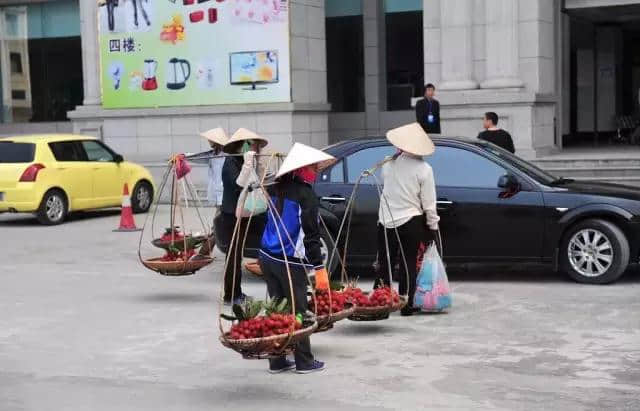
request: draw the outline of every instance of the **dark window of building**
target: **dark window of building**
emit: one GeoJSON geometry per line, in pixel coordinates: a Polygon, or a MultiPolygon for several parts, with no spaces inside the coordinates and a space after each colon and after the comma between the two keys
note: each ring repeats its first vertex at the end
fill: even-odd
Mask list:
{"type": "Polygon", "coordinates": [[[411,0],[385,0],[385,14],[387,86],[387,110],[411,110],[411,97],[420,97],[423,93],[424,78],[423,37],[423,29],[422,2],[415,2],[411,0]]]}
{"type": "Polygon", "coordinates": [[[20,74],[23,72],[21,54],[12,52],[9,55],[10,57],[11,74],[20,74]]]}
{"type": "Polygon", "coordinates": [[[359,112],[364,111],[365,102],[364,91],[364,65],[363,32],[363,18],[361,10],[361,0],[326,0],[326,43],[327,65],[327,84],[328,100],[332,107],[332,111],[343,112],[359,112]]]}
{"type": "Polygon", "coordinates": [[[1,88],[9,91],[3,94],[12,98],[3,100],[0,93],[0,121],[5,123],[59,121],[67,120],[67,112],[82,104],[83,96],[83,82],[80,31],[79,0],[52,0],[44,2],[30,2],[25,5],[0,7],[0,27],[4,27],[4,33],[0,33],[0,38],[6,51],[0,58],[8,60],[7,70],[11,72],[10,76],[2,76],[1,88]]]}
{"type": "Polygon", "coordinates": [[[25,90],[12,90],[12,99],[19,100],[25,100],[26,98],[26,94],[25,90]]]}

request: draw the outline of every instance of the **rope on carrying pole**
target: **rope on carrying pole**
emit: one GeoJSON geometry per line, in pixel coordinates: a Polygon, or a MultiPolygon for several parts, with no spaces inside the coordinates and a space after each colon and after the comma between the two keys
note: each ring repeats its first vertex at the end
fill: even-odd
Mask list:
{"type": "MultiPolygon", "coordinates": [[[[142,264],[155,271],[163,273],[163,271],[156,268],[149,267],[145,262],[141,255],[142,243],[149,221],[151,225],[151,236],[155,239],[155,223],[160,203],[160,199],[165,189],[170,177],[171,179],[170,221],[171,239],[170,245],[175,244],[175,236],[176,232],[175,227],[176,217],[176,213],[180,213],[180,221],[185,232],[182,239],[183,251],[183,255],[182,272],[186,271],[188,264],[189,266],[188,237],[186,231],[183,206],[182,207],[178,185],[182,184],[184,195],[185,207],[189,208],[189,201],[187,191],[191,192],[191,185],[186,174],[182,177],[183,181],[179,182],[177,177],[176,162],[177,156],[172,156],[163,175],[152,213],[147,213],[144,222],[138,245],[138,257],[142,264]]],[[[202,205],[197,196],[199,204],[195,204],[195,208],[201,223],[204,234],[208,240],[209,234],[201,215],[198,205],[202,205]]]]}
{"type": "MultiPolygon", "coordinates": [[[[157,197],[153,213],[151,219],[151,225],[152,237],[154,237],[154,233],[153,229],[156,215],[159,207],[160,197],[165,187],[168,180],[169,175],[172,169],[172,165],[170,162],[162,178],[159,192],[157,193],[157,197]]],[[[147,225],[149,218],[149,212],[145,217],[140,236],[139,240],[138,249],[138,253],[139,261],[143,264],[143,259],[141,255],[142,240],[144,236],[145,228],[147,225]]]]}

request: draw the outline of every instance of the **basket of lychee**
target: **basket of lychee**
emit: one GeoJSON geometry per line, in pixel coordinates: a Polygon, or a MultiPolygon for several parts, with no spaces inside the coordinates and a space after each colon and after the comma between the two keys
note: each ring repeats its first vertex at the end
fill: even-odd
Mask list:
{"type": "Polygon", "coordinates": [[[375,288],[372,293],[364,293],[360,288],[354,287],[348,287],[344,292],[347,300],[352,302],[355,306],[354,313],[347,318],[353,321],[375,321],[387,319],[390,313],[402,309],[407,303],[406,297],[400,295],[393,289],[387,286],[375,288]]]}
{"type": "Polygon", "coordinates": [[[162,249],[169,250],[170,247],[176,248],[180,251],[194,249],[198,247],[207,240],[207,237],[203,235],[199,235],[183,234],[177,226],[171,227],[165,229],[165,233],[159,238],[152,240],[152,244],[157,247],[162,249]]]}
{"type": "Polygon", "coordinates": [[[317,314],[318,329],[314,332],[322,332],[331,329],[334,323],[347,318],[354,313],[355,307],[347,298],[343,292],[335,290],[316,290],[315,297],[313,294],[308,302],[309,309],[317,314]]]}
{"type": "Polygon", "coordinates": [[[257,301],[248,301],[243,306],[237,305],[233,306],[234,317],[221,313],[221,318],[233,322],[230,331],[221,333],[220,340],[223,345],[239,353],[246,359],[264,359],[273,358],[292,353],[298,341],[314,332],[318,325],[313,316],[307,317],[301,314],[293,315],[286,299],[280,301],[272,300],[267,302],[257,301]]]}
{"type": "Polygon", "coordinates": [[[191,275],[211,263],[214,260],[208,256],[199,256],[199,258],[194,258],[197,254],[194,249],[181,250],[171,246],[162,257],[146,259],[142,260],[143,265],[151,270],[155,271],[162,275],[169,276],[178,276],[191,275]]]}

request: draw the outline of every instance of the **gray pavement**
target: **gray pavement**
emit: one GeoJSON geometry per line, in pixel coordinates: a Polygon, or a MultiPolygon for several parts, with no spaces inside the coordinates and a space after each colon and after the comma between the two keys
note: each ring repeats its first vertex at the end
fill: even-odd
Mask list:
{"type": "MultiPolygon", "coordinates": [[[[385,409],[490,410],[639,410],[640,402],[640,273],[635,267],[619,283],[609,286],[582,286],[544,269],[479,269],[450,272],[455,306],[449,314],[393,318],[377,323],[340,322],[332,331],[312,336],[313,352],[329,366],[324,373],[302,376],[294,374],[268,375],[265,361],[247,361],[218,343],[217,313],[222,260],[191,277],[165,278],[143,268],[137,261],[138,233],[112,233],[118,222],[118,214],[101,212],[76,215],[71,222],[57,227],[42,227],[29,217],[0,215],[2,273],[0,289],[0,410],[208,410],[225,409],[292,410],[381,410],[385,409]]],[[[244,289],[254,296],[264,296],[264,286],[259,279],[249,278],[244,289]]]]}

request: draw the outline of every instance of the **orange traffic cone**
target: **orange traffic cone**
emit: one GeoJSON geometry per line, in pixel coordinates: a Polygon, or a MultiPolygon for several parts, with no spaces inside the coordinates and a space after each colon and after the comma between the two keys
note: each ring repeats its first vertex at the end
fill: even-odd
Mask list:
{"type": "Polygon", "coordinates": [[[131,205],[131,201],[128,186],[125,182],[123,190],[123,196],[121,212],[121,217],[120,224],[118,229],[112,230],[115,232],[119,232],[142,231],[136,227],[134,219],[131,205]]]}

